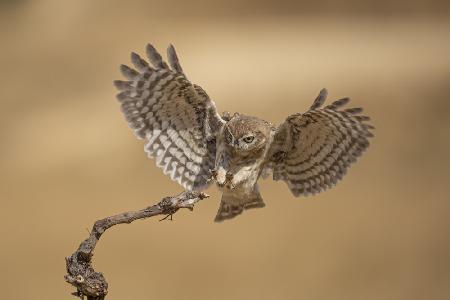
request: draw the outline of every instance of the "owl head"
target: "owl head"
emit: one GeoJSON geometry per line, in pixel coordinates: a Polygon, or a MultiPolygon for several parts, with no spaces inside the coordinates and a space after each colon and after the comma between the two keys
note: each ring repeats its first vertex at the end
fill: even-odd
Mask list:
{"type": "Polygon", "coordinates": [[[224,135],[224,140],[228,147],[232,148],[237,152],[252,152],[265,149],[268,144],[272,131],[274,130],[270,123],[255,117],[252,117],[239,114],[236,114],[225,124],[223,133],[224,135]]]}

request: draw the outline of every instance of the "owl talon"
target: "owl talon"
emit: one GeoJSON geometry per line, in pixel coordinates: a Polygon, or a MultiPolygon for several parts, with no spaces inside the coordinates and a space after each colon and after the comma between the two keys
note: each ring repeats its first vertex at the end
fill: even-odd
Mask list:
{"type": "Polygon", "coordinates": [[[228,188],[232,190],[233,189],[235,189],[235,186],[232,181],[234,177],[233,173],[227,172],[225,178],[225,183],[228,188]]]}
{"type": "Polygon", "coordinates": [[[221,188],[226,187],[229,189],[233,189],[236,187],[235,186],[232,181],[234,177],[234,176],[232,173],[228,172],[225,174],[225,178],[218,178],[218,171],[216,170],[210,170],[210,175],[208,179],[207,178],[207,182],[211,182],[213,180],[216,182],[217,186],[221,188]]]}
{"type": "Polygon", "coordinates": [[[217,171],[215,170],[210,169],[209,171],[210,173],[209,179],[208,177],[207,182],[212,182],[210,181],[215,180],[216,182],[217,178],[217,171]]]}

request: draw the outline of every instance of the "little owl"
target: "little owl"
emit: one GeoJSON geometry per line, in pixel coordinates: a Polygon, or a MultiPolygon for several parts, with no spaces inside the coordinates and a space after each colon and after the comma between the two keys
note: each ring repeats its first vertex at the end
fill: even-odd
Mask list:
{"type": "Polygon", "coordinates": [[[146,141],[145,150],[150,158],[154,158],[158,167],[162,168],[164,173],[189,191],[206,189],[213,180],[223,194],[215,221],[219,222],[237,216],[247,209],[265,206],[258,189],[257,182],[260,176],[267,176],[272,173],[273,179],[285,181],[294,196],[315,194],[333,186],[342,178],[348,168],[369,145],[368,138],[373,136],[370,130],[374,128],[366,122],[370,118],[361,114],[362,108],[341,108],[349,102],[349,98],[344,98],[322,107],[328,92],[322,89],[307,112],[290,115],[278,128],[265,120],[237,113],[233,115],[226,113],[220,116],[214,103],[203,89],[188,80],[179,63],[174,47],[170,45],[167,51],[169,66],[152,45],[147,45],[146,52],[150,65],[136,53],[131,53],[131,60],[136,69],[121,64],[120,70],[127,81],[114,81],[115,85],[120,92],[117,96],[126,119],[137,137],[146,141]]]}

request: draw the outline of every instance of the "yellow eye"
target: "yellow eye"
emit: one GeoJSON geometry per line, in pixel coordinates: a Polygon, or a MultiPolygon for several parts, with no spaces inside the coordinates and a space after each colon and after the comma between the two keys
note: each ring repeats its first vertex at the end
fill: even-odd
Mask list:
{"type": "Polygon", "coordinates": [[[254,136],[248,136],[244,138],[243,137],[243,141],[246,143],[252,143],[254,139],[254,136]]]}

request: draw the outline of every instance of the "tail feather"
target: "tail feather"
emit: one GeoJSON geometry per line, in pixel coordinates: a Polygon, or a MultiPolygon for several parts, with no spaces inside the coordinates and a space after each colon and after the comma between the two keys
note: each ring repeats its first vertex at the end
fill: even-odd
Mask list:
{"type": "Polygon", "coordinates": [[[222,197],[219,209],[215,218],[215,222],[221,222],[228,219],[231,219],[239,215],[245,210],[255,208],[261,208],[265,206],[265,205],[259,191],[255,190],[253,193],[248,196],[240,198],[232,194],[223,194],[222,197]]]}

